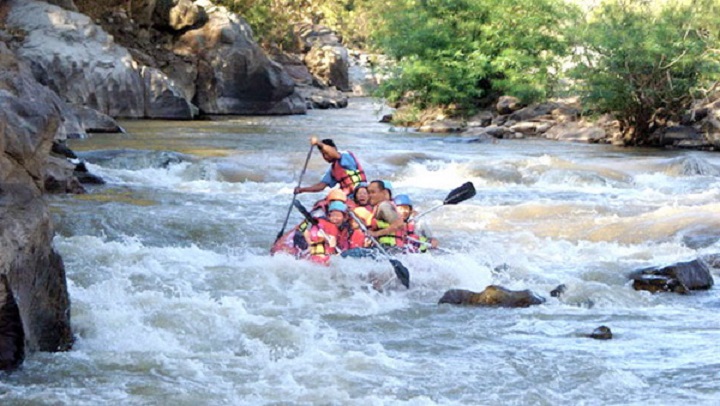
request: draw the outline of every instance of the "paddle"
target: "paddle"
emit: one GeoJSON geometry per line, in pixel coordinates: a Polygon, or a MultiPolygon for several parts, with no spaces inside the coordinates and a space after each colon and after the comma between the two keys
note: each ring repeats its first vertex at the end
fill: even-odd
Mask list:
{"type": "Polygon", "coordinates": [[[361,219],[358,218],[352,211],[348,211],[348,213],[358,225],[365,234],[375,245],[384,256],[389,260],[393,267],[395,273],[398,278],[405,287],[409,289],[409,281],[410,275],[408,270],[400,261],[396,259],[391,257],[380,244],[376,239],[369,234],[367,228],[361,219]]]}
{"type": "Polygon", "coordinates": [[[472,182],[467,182],[462,185],[454,189],[448,194],[443,203],[421,213],[413,218],[409,217],[405,222],[409,222],[411,219],[416,220],[421,217],[445,205],[454,205],[461,202],[469,199],[476,195],[476,191],[472,182]]]}
{"type": "MultiPolygon", "coordinates": [[[[283,225],[281,229],[277,235],[275,242],[279,240],[285,232],[285,229],[287,225],[289,217],[293,207],[294,203],[296,200],[296,194],[293,194],[292,201],[290,205],[285,219],[283,225]]],[[[297,187],[300,187],[303,178],[315,145],[311,145],[309,150],[303,167],[299,178],[297,187]]]]}

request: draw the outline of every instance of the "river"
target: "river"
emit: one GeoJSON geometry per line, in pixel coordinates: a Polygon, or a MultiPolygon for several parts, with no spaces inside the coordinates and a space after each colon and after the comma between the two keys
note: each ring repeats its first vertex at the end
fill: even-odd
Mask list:
{"type": "MultiPolygon", "coordinates": [[[[71,352],[30,354],[20,370],[0,378],[0,401],[4,405],[148,405],[407,404],[411,405],[494,404],[523,405],[592,404],[717,404],[720,400],[720,295],[717,288],[685,295],[634,292],[626,274],[638,268],[666,265],[720,252],[720,154],[685,151],[639,150],[528,139],[480,143],[454,135],[418,134],[378,123],[382,108],[369,99],[352,99],[347,110],[311,111],[305,116],[230,118],[197,122],[123,121],[127,134],[98,134],[70,145],[107,184],[89,188],[89,194],[50,197],[57,234],[54,244],[65,259],[76,342],[71,352]],[[369,288],[368,272],[392,272],[388,261],[337,259],[327,268],[284,255],[268,256],[268,251],[283,222],[313,135],[334,139],[339,148],[354,151],[372,179],[391,179],[396,193],[409,193],[420,212],[441,203],[450,190],[472,180],[478,194],[468,201],[440,208],[425,217],[447,253],[399,257],[411,273],[411,290],[392,284],[384,294],[369,288]],[[479,291],[490,284],[533,291],[548,299],[545,304],[523,309],[457,307],[436,304],[445,291],[454,287],[479,291]],[[615,337],[607,342],[584,337],[601,324],[611,328],[615,337]],[[551,297],[548,292],[561,283],[568,287],[563,297],[551,297]]],[[[302,184],[317,183],[327,166],[315,151],[302,184]]],[[[302,194],[299,198],[307,207],[322,194],[302,194]]],[[[293,211],[288,228],[302,219],[293,211]]]]}

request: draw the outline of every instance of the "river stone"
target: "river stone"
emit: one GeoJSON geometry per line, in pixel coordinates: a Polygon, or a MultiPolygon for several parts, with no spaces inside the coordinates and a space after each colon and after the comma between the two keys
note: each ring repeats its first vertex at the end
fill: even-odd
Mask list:
{"type": "Polygon", "coordinates": [[[630,277],[633,281],[633,288],[636,290],[646,290],[654,293],[660,291],[666,291],[678,293],[687,293],[692,290],[705,290],[709,289],[713,286],[714,281],[707,264],[697,258],[696,260],[674,264],[669,266],[648,268],[637,270],[630,274],[630,277]]]}
{"type": "Polygon", "coordinates": [[[270,60],[259,46],[253,41],[251,28],[242,18],[223,7],[217,6],[206,0],[198,0],[194,3],[204,8],[208,15],[208,22],[201,27],[189,30],[177,38],[173,50],[176,54],[190,58],[199,58],[198,62],[195,99],[200,110],[206,114],[301,114],[306,112],[305,102],[295,90],[295,83],[280,65],[270,60]]]}
{"type": "Polygon", "coordinates": [[[608,327],[603,325],[604,326],[600,326],[593,331],[588,337],[591,338],[601,340],[608,340],[613,338],[612,330],[608,327]]]}
{"type": "Polygon", "coordinates": [[[497,285],[490,285],[486,289],[479,293],[461,289],[453,289],[446,291],[439,301],[439,305],[445,303],[460,305],[468,305],[492,307],[527,307],[544,303],[545,299],[536,295],[529,290],[517,291],[513,291],[497,285]]]}
{"type": "Polygon", "coordinates": [[[94,109],[83,106],[71,106],[72,109],[75,115],[79,120],[81,125],[85,132],[92,133],[119,133],[124,131],[122,129],[119,125],[113,118],[94,109]]]}

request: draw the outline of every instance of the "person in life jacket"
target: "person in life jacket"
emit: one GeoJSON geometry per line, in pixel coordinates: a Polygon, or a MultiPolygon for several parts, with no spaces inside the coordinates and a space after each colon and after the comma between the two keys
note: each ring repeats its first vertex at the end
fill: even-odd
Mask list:
{"type": "Polygon", "coordinates": [[[411,199],[406,194],[396,195],[394,200],[397,210],[405,224],[405,249],[409,252],[427,252],[428,248],[437,248],[439,243],[437,239],[432,236],[432,232],[424,223],[416,224],[416,222],[409,217],[413,214],[413,207],[411,199]]]}
{"type": "Polygon", "coordinates": [[[372,212],[372,204],[370,204],[369,196],[368,191],[368,185],[366,182],[362,182],[355,186],[354,200],[353,198],[356,207],[363,207],[372,212]]]}
{"type": "MultiPolygon", "coordinates": [[[[345,204],[347,200],[345,193],[339,189],[332,189],[325,198],[318,201],[314,204],[310,211],[311,215],[315,218],[327,218],[329,214],[328,208],[331,203],[337,201],[345,204]]],[[[301,250],[309,248],[303,235],[310,225],[310,224],[307,220],[303,220],[296,228],[296,232],[294,238],[294,246],[301,250]]]]}
{"type": "Polygon", "coordinates": [[[366,176],[362,166],[353,153],[348,151],[338,151],[337,147],[332,139],[324,139],[320,142],[316,137],[312,137],[310,142],[319,149],[325,161],[330,163],[330,167],[321,180],[321,181],[313,185],[305,187],[298,187],[293,190],[295,194],[310,192],[319,192],[328,187],[334,187],[336,184],[348,197],[353,198],[355,187],[362,182],[367,182],[366,176]]]}
{"type": "Polygon", "coordinates": [[[340,228],[344,223],[347,210],[345,203],[338,201],[333,201],[328,206],[328,217],[318,218],[318,223],[312,226],[303,233],[309,246],[309,259],[314,262],[322,264],[328,264],[331,255],[338,253],[338,244],[340,237],[340,228]]]}
{"type": "Polygon", "coordinates": [[[375,180],[368,185],[368,190],[370,202],[373,206],[373,214],[372,221],[368,230],[369,235],[375,238],[381,245],[391,247],[397,247],[401,248],[404,244],[404,223],[401,217],[398,213],[392,199],[392,186],[389,181],[375,180]]]}

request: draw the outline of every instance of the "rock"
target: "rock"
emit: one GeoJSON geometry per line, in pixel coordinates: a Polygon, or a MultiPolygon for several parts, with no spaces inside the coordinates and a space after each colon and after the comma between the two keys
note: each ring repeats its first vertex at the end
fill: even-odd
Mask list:
{"type": "Polygon", "coordinates": [[[44,188],[46,192],[56,194],[70,193],[79,194],[85,193],[85,190],[74,174],[76,166],[66,159],[51,156],[47,158],[45,166],[44,188]]]}
{"type": "Polygon", "coordinates": [[[595,143],[600,142],[606,139],[607,137],[605,130],[599,126],[589,125],[578,122],[566,122],[557,124],[545,132],[545,138],[550,139],[564,141],[595,143]]]}
{"type": "Polygon", "coordinates": [[[393,119],[393,114],[384,114],[381,118],[379,122],[384,123],[392,123],[393,119]]]}
{"type": "Polygon", "coordinates": [[[79,120],[81,125],[85,132],[92,133],[119,133],[124,131],[115,120],[111,117],[96,110],[82,106],[74,106],[72,108],[75,115],[79,120]]]}
{"type": "Polygon", "coordinates": [[[11,370],[16,368],[21,364],[24,359],[25,354],[24,349],[24,333],[18,307],[9,285],[5,274],[0,274],[0,371],[11,370]]]}
{"type": "Polygon", "coordinates": [[[207,22],[208,18],[204,8],[196,4],[191,0],[157,0],[153,12],[152,20],[155,26],[162,29],[168,29],[173,31],[180,32],[191,28],[195,28],[200,26],[207,22]]]}
{"type": "Polygon", "coordinates": [[[196,115],[194,106],[185,99],[181,91],[175,87],[174,83],[167,78],[160,70],[154,68],[142,67],[139,72],[144,81],[145,97],[145,107],[144,116],[148,118],[183,119],[191,119],[196,115]]]}
{"type": "Polygon", "coordinates": [[[610,328],[604,325],[597,328],[587,337],[600,340],[608,340],[613,338],[612,332],[610,328]]]}
{"type": "Polygon", "coordinates": [[[527,122],[522,122],[509,126],[510,131],[527,135],[536,135],[544,133],[550,129],[555,123],[550,122],[534,121],[529,121],[527,122]]]}
{"type": "Polygon", "coordinates": [[[348,97],[343,93],[334,89],[322,89],[314,87],[304,86],[298,86],[298,92],[305,100],[309,109],[345,108],[348,104],[348,97]]]}
{"type": "MultiPolygon", "coordinates": [[[[187,101],[184,89],[179,88],[166,74],[156,69],[139,65],[127,49],[115,43],[113,38],[86,16],[33,0],[24,1],[10,0],[11,8],[6,24],[29,32],[15,53],[30,66],[36,79],[63,97],[65,101],[77,107],[83,106],[113,117],[191,119],[196,108],[187,101]]],[[[126,31],[134,29],[126,15],[121,13],[129,26],[126,31]]],[[[83,130],[78,136],[86,136],[83,130]]],[[[63,115],[66,121],[70,115],[63,115]]]]}
{"type": "Polygon", "coordinates": [[[565,284],[560,284],[554,289],[550,292],[551,297],[555,297],[559,298],[566,290],[567,288],[565,284]]]}
{"type": "Polygon", "coordinates": [[[551,119],[553,111],[559,108],[559,103],[548,102],[547,103],[537,104],[522,108],[511,113],[507,119],[518,122],[536,120],[544,118],[547,119],[551,119]]]}
{"type": "Polygon", "coordinates": [[[66,160],[49,156],[52,144],[62,129],[61,121],[62,101],[46,87],[35,81],[27,68],[4,48],[0,47],[0,147],[0,318],[0,364],[3,368],[17,365],[20,361],[18,344],[22,336],[26,351],[57,351],[69,349],[73,341],[70,322],[70,304],[62,260],[52,247],[53,230],[48,204],[42,196],[47,162],[54,160],[66,162],[66,160]]]}
{"type": "Polygon", "coordinates": [[[467,126],[471,128],[474,127],[485,127],[490,126],[494,117],[493,112],[486,110],[477,113],[468,119],[467,126]]]}
{"type": "Polygon", "coordinates": [[[478,127],[468,129],[460,134],[464,137],[489,138],[495,138],[499,139],[506,138],[514,138],[514,132],[508,128],[502,126],[490,125],[490,126],[478,128],[478,127]]]}
{"type": "Polygon", "coordinates": [[[454,133],[461,132],[465,127],[463,123],[457,120],[445,119],[446,120],[432,121],[422,125],[418,130],[419,132],[430,133],[454,133]]]}
{"type": "Polygon", "coordinates": [[[709,144],[698,130],[692,127],[677,125],[679,126],[664,127],[655,132],[650,136],[649,140],[653,145],[664,146],[678,146],[683,143],[691,143],[709,144]]]}
{"type": "Polygon", "coordinates": [[[680,263],[661,268],[657,267],[638,270],[629,275],[633,282],[633,288],[636,290],[646,290],[654,293],[660,291],[666,291],[678,293],[687,293],[692,290],[704,290],[709,289],[713,286],[714,281],[707,265],[701,260],[696,259],[692,261],[680,263]]]}
{"type": "Polygon", "coordinates": [[[336,87],[338,90],[346,92],[351,90],[349,79],[349,59],[347,50],[343,46],[337,45],[314,45],[305,56],[304,61],[309,71],[325,85],[331,87],[336,87]]]}
{"type": "Polygon", "coordinates": [[[252,38],[252,30],[244,20],[235,14],[228,12],[225,7],[216,6],[207,0],[196,0],[195,4],[204,8],[208,16],[208,22],[201,27],[189,30],[177,38],[173,46],[173,53],[190,58],[198,58],[195,100],[201,112],[208,114],[301,114],[306,112],[305,102],[295,90],[295,83],[280,65],[270,60],[252,38]]]}
{"type": "Polygon", "coordinates": [[[50,4],[56,5],[70,11],[78,12],[78,10],[76,6],[73,1],[74,0],[46,0],[44,1],[50,4]]]}
{"type": "Polygon", "coordinates": [[[447,303],[452,304],[465,305],[505,307],[527,307],[544,303],[545,299],[536,295],[529,290],[517,291],[512,291],[500,286],[490,285],[486,289],[479,293],[473,292],[468,290],[456,289],[448,290],[439,301],[439,304],[447,303]]]}
{"type": "Polygon", "coordinates": [[[51,152],[59,156],[67,158],[74,159],[78,156],[68,147],[64,141],[54,141],[51,148],[51,152]]]}
{"type": "Polygon", "coordinates": [[[496,105],[496,109],[499,114],[504,115],[510,114],[522,108],[523,106],[518,98],[511,96],[501,96],[498,101],[496,105]]]}
{"type": "Polygon", "coordinates": [[[102,178],[89,172],[84,162],[79,162],[75,167],[73,173],[78,180],[81,184],[89,184],[100,185],[106,183],[102,178]]]}

